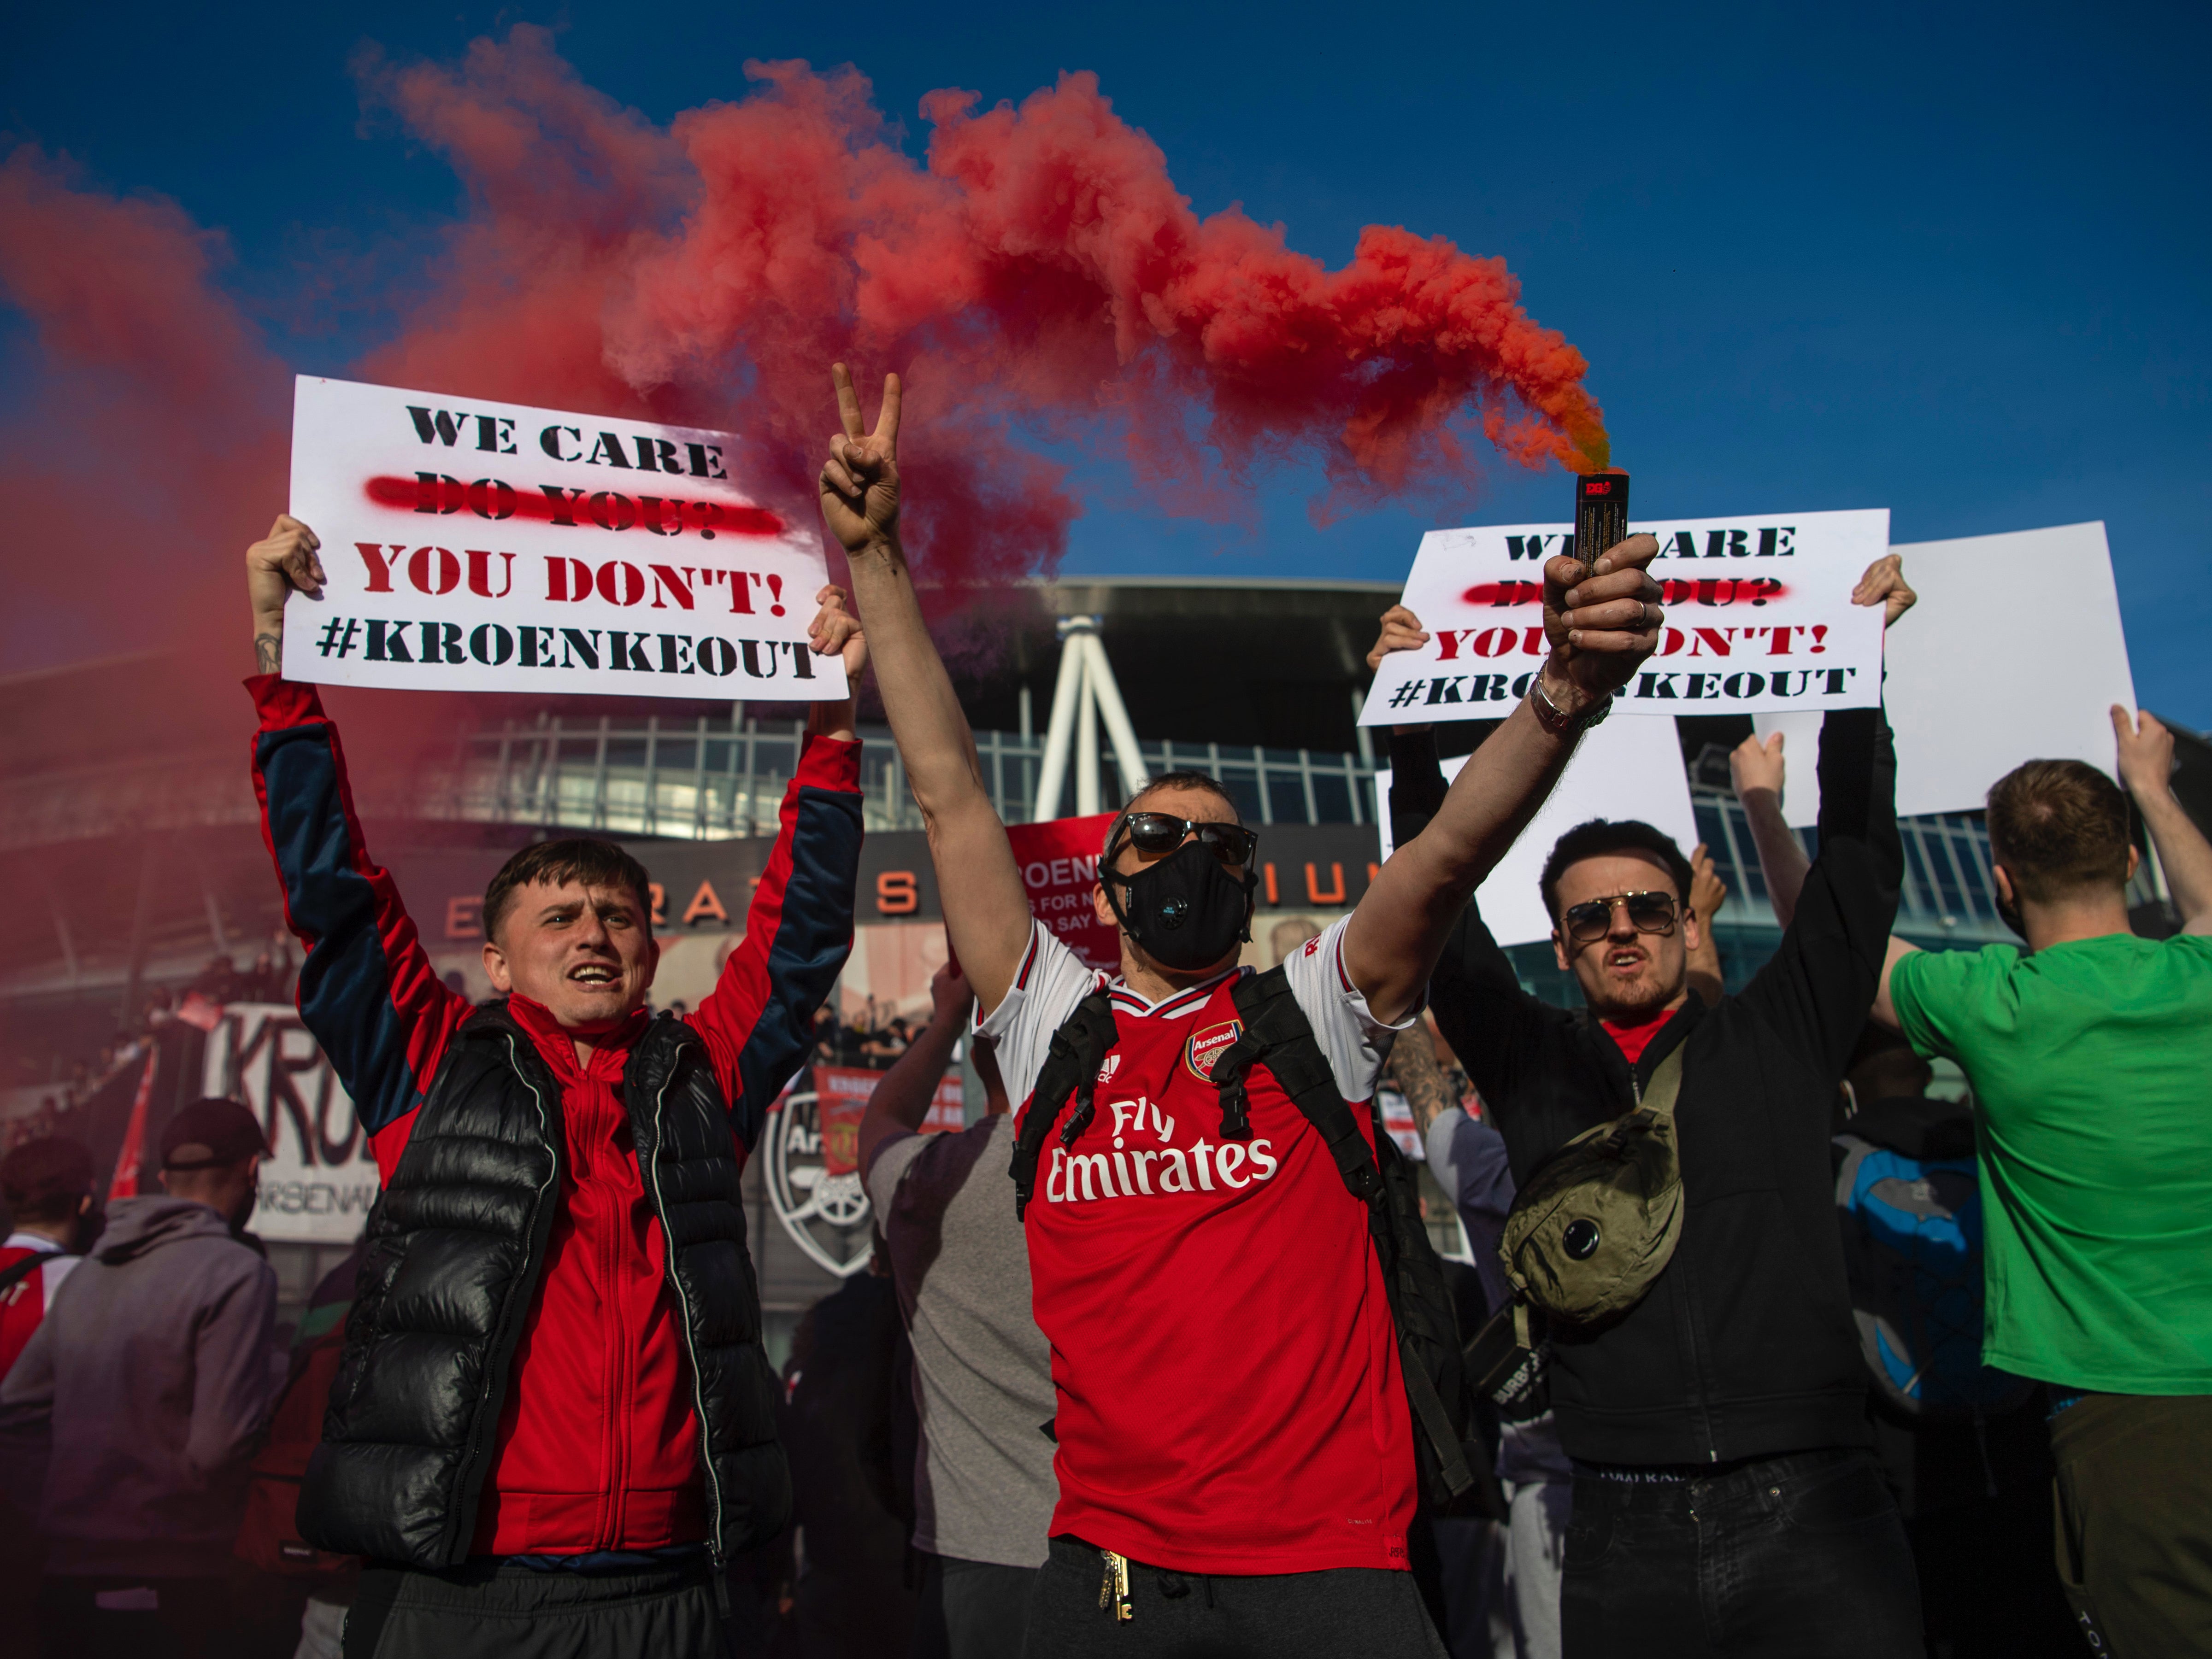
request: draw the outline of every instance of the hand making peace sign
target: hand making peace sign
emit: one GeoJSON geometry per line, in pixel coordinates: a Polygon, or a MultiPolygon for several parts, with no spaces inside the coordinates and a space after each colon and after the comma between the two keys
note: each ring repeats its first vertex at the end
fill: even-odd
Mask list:
{"type": "Polygon", "coordinates": [[[896,450],[900,416],[901,387],[897,375],[887,374],[876,430],[870,434],[864,430],[860,405],[845,365],[833,364],[832,373],[843,430],[830,440],[830,454],[819,477],[820,504],[825,522],[850,555],[894,542],[900,500],[896,450]]]}

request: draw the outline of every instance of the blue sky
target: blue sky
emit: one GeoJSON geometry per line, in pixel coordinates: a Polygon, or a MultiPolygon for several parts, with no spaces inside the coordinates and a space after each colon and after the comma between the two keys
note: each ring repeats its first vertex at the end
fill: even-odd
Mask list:
{"type": "MultiPolygon", "coordinates": [[[[331,304],[321,263],[375,257],[398,276],[458,201],[451,172],[362,110],[347,60],[365,39],[398,57],[454,58],[470,39],[523,20],[549,24],[587,82],[658,120],[709,99],[743,96],[749,57],[856,64],[919,144],[919,96],[946,84],[1018,100],[1065,70],[1093,69],[1120,112],[1163,146],[1175,179],[1203,213],[1234,202],[1333,265],[1366,222],[1397,223],[1508,259],[1532,312],[1582,348],[1642,514],[1678,516],[1888,506],[1899,542],[2100,518],[2108,524],[2141,698],[2197,728],[2212,727],[2212,539],[2207,107],[2197,80],[2212,35],[2203,8],[1653,8],[1081,6],[860,8],[667,5],[24,8],[0,75],[0,134],[70,153],[100,185],[166,193],[233,239],[232,282],[295,368],[339,370],[392,324],[375,306],[331,304]]],[[[1090,466],[1067,569],[1393,578],[1404,572],[1425,515],[1385,509],[1315,528],[1304,508],[1316,481],[1294,474],[1266,480],[1257,534],[1175,523],[1136,506],[1110,467],[1090,466]]],[[[1497,468],[1478,520],[1559,518],[1565,485],[1497,468]]],[[[21,324],[0,319],[0,355],[27,348],[21,324]]]]}

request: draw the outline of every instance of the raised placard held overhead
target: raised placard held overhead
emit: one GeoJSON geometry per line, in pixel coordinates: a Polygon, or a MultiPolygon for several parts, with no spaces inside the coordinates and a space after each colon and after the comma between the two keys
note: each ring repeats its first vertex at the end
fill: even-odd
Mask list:
{"type": "Polygon", "coordinates": [[[747,494],[731,476],[735,434],[302,376],[296,382],[290,510],[318,533],[328,584],[319,597],[294,592],[287,602],[285,672],[295,681],[417,689],[801,701],[833,700],[847,694],[841,659],[813,655],[805,637],[827,571],[815,525],[793,524],[747,494]]]}

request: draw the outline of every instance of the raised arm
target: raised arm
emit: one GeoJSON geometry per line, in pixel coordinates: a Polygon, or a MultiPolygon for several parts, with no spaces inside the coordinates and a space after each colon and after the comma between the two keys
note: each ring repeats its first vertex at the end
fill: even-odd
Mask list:
{"type": "Polygon", "coordinates": [[[845,606],[842,590],[831,584],[817,595],[819,609],[809,632],[817,655],[841,655],[853,694],[840,701],[814,704],[797,766],[781,808],[778,836],[749,907],[744,935],[731,953],[714,989],[690,1018],[713,1052],[741,1145],[752,1147],[769,1107],[811,1047],[814,1017],[834,985],[852,949],[858,867],[863,835],[860,770],[861,747],[854,732],[857,687],[869,661],[866,642],[845,606]]]}
{"type": "Polygon", "coordinates": [[[858,1131],[857,1159],[864,1176],[872,1164],[876,1149],[896,1134],[919,1132],[972,1010],[975,998],[963,975],[950,962],[937,971],[931,982],[933,1017],[904,1052],[883,1075],[872,1093],[858,1131]]]}
{"type": "MultiPolygon", "coordinates": [[[[1512,965],[1480,919],[1478,904],[1471,899],[1462,908],[1432,971],[1430,1010],[1440,1032],[1486,1098],[1500,1100],[1510,1095],[1512,1081],[1504,1069],[1518,1049],[1511,1036],[1524,1022],[1542,1017],[1543,1006],[1522,989],[1512,965]]],[[[1404,846],[1417,839],[1442,805],[1447,794],[1431,725],[1395,726],[1390,737],[1392,781],[1389,805],[1394,846],[1404,846]]],[[[1384,614],[1381,635],[1367,659],[1371,670],[1392,651],[1416,648],[1429,639],[1413,613],[1401,606],[1384,614]]]]}
{"type": "Polygon", "coordinates": [[[1473,891],[1526,826],[1561,772],[1585,722],[1652,651],[1663,612],[1646,568],[1658,549],[1653,537],[1639,534],[1601,556],[1592,570],[1569,558],[1554,558],[1545,567],[1544,619],[1551,651],[1524,699],[1466,763],[1427,828],[1385,863],[1347,924],[1344,938],[1344,968],[1376,1019],[1394,1023],[1419,1002],[1441,950],[1473,891]],[[1550,705],[1540,719],[1536,699],[1550,705]]]}
{"type": "Polygon", "coordinates": [[[1777,923],[1787,929],[1791,923],[1811,862],[1785,820],[1781,801],[1786,772],[1784,734],[1778,731],[1763,742],[1755,735],[1746,738],[1729,755],[1731,781],[1736,797],[1745,812],[1777,923]]]}
{"type": "Polygon", "coordinates": [[[380,1168],[388,1178],[452,1034],[471,1010],[468,1003],[444,985],[429,961],[388,872],[371,861],[353,805],[340,742],[313,687],[281,676],[283,594],[294,586],[318,592],[322,578],[313,534],[306,525],[285,515],[247,553],[247,575],[258,673],[246,681],[260,717],[253,750],[253,776],[265,839],[283,888],[286,923],[306,947],[296,996],[302,1018],[345,1085],[380,1168]]]}
{"type": "Polygon", "coordinates": [[[1709,1007],[1717,1005],[1724,993],[1724,978],[1713,923],[1718,910],[1726,899],[1727,888],[1718,875],[1707,845],[1699,842],[1691,857],[1692,879],[1687,899],[1688,909],[1700,924],[1697,944],[1686,952],[1686,976],[1692,990],[1709,1007]]]}
{"type": "Polygon", "coordinates": [[[1823,719],[1819,766],[1820,787],[1820,853],[1802,886],[1795,914],[1776,951],[1738,999],[1795,1040],[1810,1063],[1838,1076],[1886,983],[1887,965],[1895,958],[1890,937],[1905,862],[1894,812],[1895,758],[1889,727],[1879,707],[1827,711],[1823,719]]]}
{"type": "Polygon", "coordinates": [[[886,713],[927,831],[951,946],[986,1013],[995,1008],[1014,978],[1030,938],[1031,913],[1010,844],[985,786],[967,719],[925,625],[897,532],[899,485],[896,458],[901,388],[896,376],[888,376],[876,430],[866,432],[857,397],[843,365],[832,369],[842,427],[819,476],[824,522],[846,549],[859,609],[865,619],[886,713]]]}
{"type": "Polygon", "coordinates": [[[1418,1129],[1424,1136],[1437,1117],[1454,1104],[1426,1023],[1417,1022],[1395,1039],[1387,1068],[1407,1101],[1418,1129]]]}
{"type": "Polygon", "coordinates": [[[2187,934],[2212,934],[2212,845],[2181,806],[2172,788],[2175,747],[2171,731],[2147,711],[2132,720],[2122,705],[2112,705],[2120,775],[2140,811],[2187,934]]]}

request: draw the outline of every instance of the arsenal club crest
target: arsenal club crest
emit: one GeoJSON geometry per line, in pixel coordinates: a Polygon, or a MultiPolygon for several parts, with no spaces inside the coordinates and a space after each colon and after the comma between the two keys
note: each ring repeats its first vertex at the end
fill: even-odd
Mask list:
{"type": "Polygon", "coordinates": [[[866,1100],[842,1090],[798,1092],[785,1097],[770,1117],[767,1137],[767,1186],[771,1203],[787,1232],[810,1258],[840,1277],[851,1276],[866,1267],[873,1247],[870,1207],[858,1166],[856,1137],[866,1100]]]}
{"type": "Polygon", "coordinates": [[[1202,1081],[1211,1082],[1212,1071],[1220,1057],[1233,1044],[1241,1032],[1241,1021],[1231,1020],[1207,1026],[1194,1032],[1186,1044],[1185,1062],[1191,1073],[1202,1081]]]}

